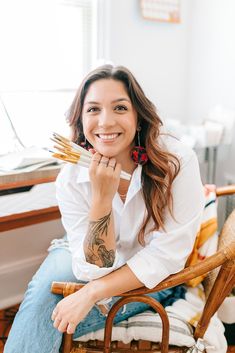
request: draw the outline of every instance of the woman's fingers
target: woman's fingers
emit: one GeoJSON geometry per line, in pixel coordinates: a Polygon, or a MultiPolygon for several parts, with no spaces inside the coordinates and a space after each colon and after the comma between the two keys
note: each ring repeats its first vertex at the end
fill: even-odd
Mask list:
{"type": "Polygon", "coordinates": [[[62,333],[67,332],[68,334],[72,334],[74,333],[76,328],[76,324],[70,322],[70,324],[67,320],[63,320],[59,318],[55,318],[53,326],[59,331],[62,333]]]}
{"type": "Polygon", "coordinates": [[[114,170],[115,170],[116,164],[116,159],[114,158],[110,158],[100,155],[97,151],[92,157],[90,169],[91,171],[100,170],[106,170],[108,167],[114,170]]]}
{"type": "Polygon", "coordinates": [[[109,160],[109,158],[102,156],[102,157],[99,162],[99,167],[107,167],[109,160]]]}
{"type": "Polygon", "coordinates": [[[114,196],[117,191],[120,178],[121,169],[119,168],[119,164],[117,164],[115,158],[110,158],[103,156],[98,153],[95,153],[92,158],[92,161],[90,165],[89,172],[91,182],[92,194],[97,200],[104,199],[108,202],[112,200],[114,196]],[[118,165],[118,169],[117,166],[118,165]],[[119,170],[120,169],[120,173],[119,170]]]}
{"type": "Polygon", "coordinates": [[[95,175],[97,168],[100,162],[102,156],[97,152],[92,156],[92,157],[89,169],[91,174],[94,175],[95,175]]]}
{"type": "Polygon", "coordinates": [[[100,154],[97,152],[95,152],[92,157],[91,162],[94,163],[94,162],[98,165],[99,164],[102,157],[101,154],[100,154]]]}
{"type": "Polygon", "coordinates": [[[67,296],[60,301],[55,308],[52,313],[51,317],[54,322],[54,327],[61,332],[67,332],[70,334],[74,333],[77,326],[87,315],[94,305],[95,303],[93,297],[94,296],[90,296],[90,291],[87,291],[87,286],[84,290],[80,289],[79,291],[67,296]]]}
{"type": "Polygon", "coordinates": [[[62,333],[68,331],[66,332],[70,334],[74,333],[74,332],[76,328],[76,324],[70,322],[70,323],[65,319],[61,319],[58,314],[55,308],[54,310],[51,317],[52,321],[54,321],[53,326],[57,329],[62,333]]]}
{"type": "Polygon", "coordinates": [[[68,321],[66,320],[62,320],[59,324],[58,328],[57,326],[58,331],[60,331],[62,333],[67,331],[68,323],[68,321]]]}
{"type": "Polygon", "coordinates": [[[68,323],[67,329],[67,333],[69,334],[73,334],[75,332],[76,326],[74,323],[68,323]]]}
{"type": "Polygon", "coordinates": [[[56,308],[55,308],[52,313],[51,317],[52,321],[54,321],[56,317],[57,313],[57,312],[56,308]]]}
{"type": "Polygon", "coordinates": [[[115,169],[116,165],[116,159],[114,158],[110,158],[108,162],[107,167],[109,167],[115,169]]]}
{"type": "Polygon", "coordinates": [[[57,316],[54,320],[53,326],[58,329],[58,328],[61,323],[62,319],[61,318],[57,316]]]}

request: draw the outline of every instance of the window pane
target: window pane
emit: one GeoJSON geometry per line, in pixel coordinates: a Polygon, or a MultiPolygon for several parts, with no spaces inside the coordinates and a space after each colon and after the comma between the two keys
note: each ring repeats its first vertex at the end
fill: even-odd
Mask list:
{"type": "MultiPolygon", "coordinates": [[[[0,97],[5,105],[9,115],[20,138],[26,147],[34,145],[41,146],[48,146],[52,131],[67,135],[69,130],[64,114],[68,109],[84,74],[90,66],[92,59],[93,38],[91,38],[93,21],[92,20],[92,7],[95,2],[87,0],[0,0],[0,40],[1,44],[0,67],[0,97]]],[[[0,155],[14,150],[14,134],[0,101],[0,155]]]]}
{"type": "Polygon", "coordinates": [[[56,1],[50,0],[46,1],[38,0],[0,0],[0,40],[1,44],[0,71],[0,89],[2,90],[42,88],[43,89],[63,87],[66,88],[76,87],[83,73],[83,39],[84,35],[83,30],[83,9],[78,6],[67,6],[56,1]]]}
{"type": "MultiPolygon", "coordinates": [[[[53,131],[66,135],[70,132],[67,123],[66,123],[64,114],[69,107],[73,99],[75,92],[72,91],[68,92],[64,91],[58,92],[21,92],[4,94],[3,96],[6,107],[17,132],[24,145],[28,147],[34,145],[44,147],[50,145],[50,138],[53,131]]],[[[2,133],[1,131],[0,138],[2,133]]]]}

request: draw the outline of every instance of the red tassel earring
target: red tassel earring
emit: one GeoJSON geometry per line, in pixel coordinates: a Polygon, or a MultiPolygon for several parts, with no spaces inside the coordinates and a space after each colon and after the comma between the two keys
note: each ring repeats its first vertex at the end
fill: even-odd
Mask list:
{"type": "Polygon", "coordinates": [[[140,125],[137,129],[137,132],[138,146],[136,146],[132,149],[131,153],[131,157],[135,164],[139,164],[142,165],[146,164],[148,160],[148,156],[147,155],[146,150],[144,147],[140,146],[140,133],[141,129],[140,125]]]}

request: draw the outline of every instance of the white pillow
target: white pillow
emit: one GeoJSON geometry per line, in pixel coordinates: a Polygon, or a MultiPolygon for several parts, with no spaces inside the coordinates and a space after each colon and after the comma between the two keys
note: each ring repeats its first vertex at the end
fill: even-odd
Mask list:
{"type": "MultiPolygon", "coordinates": [[[[146,311],[130,318],[115,325],[114,326],[112,332],[112,341],[121,341],[126,344],[134,340],[146,340],[154,342],[161,342],[162,334],[162,324],[161,319],[159,315],[149,310],[146,311]]],[[[169,344],[179,346],[185,346],[190,347],[194,345],[195,341],[193,337],[193,333],[192,328],[187,322],[173,313],[168,313],[169,323],[170,321],[170,327],[169,344]]],[[[87,334],[75,339],[77,341],[81,341],[86,342],[90,340],[98,340],[103,341],[104,337],[104,329],[101,329],[94,332],[87,334]]]]}
{"type": "Polygon", "coordinates": [[[233,296],[225,298],[224,302],[223,302],[218,311],[218,315],[222,322],[229,324],[235,323],[235,309],[234,311],[235,303],[235,296],[233,296]]]}

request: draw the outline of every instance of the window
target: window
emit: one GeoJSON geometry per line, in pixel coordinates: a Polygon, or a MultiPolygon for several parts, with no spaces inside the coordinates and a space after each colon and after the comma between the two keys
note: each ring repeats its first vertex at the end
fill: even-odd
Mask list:
{"type": "Polygon", "coordinates": [[[6,153],[14,149],[12,142],[12,131],[9,120],[5,118],[8,114],[20,139],[25,146],[35,145],[40,146],[48,146],[49,138],[53,130],[68,135],[68,127],[65,121],[64,113],[69,108],[77,88],[83,76],[91,67],[92,63],[95,59],[96,45],[94,38],[96,19],[95,0],[0,0],[0,41],[1,45],[0,68],[0,154],[6,153]]]}

